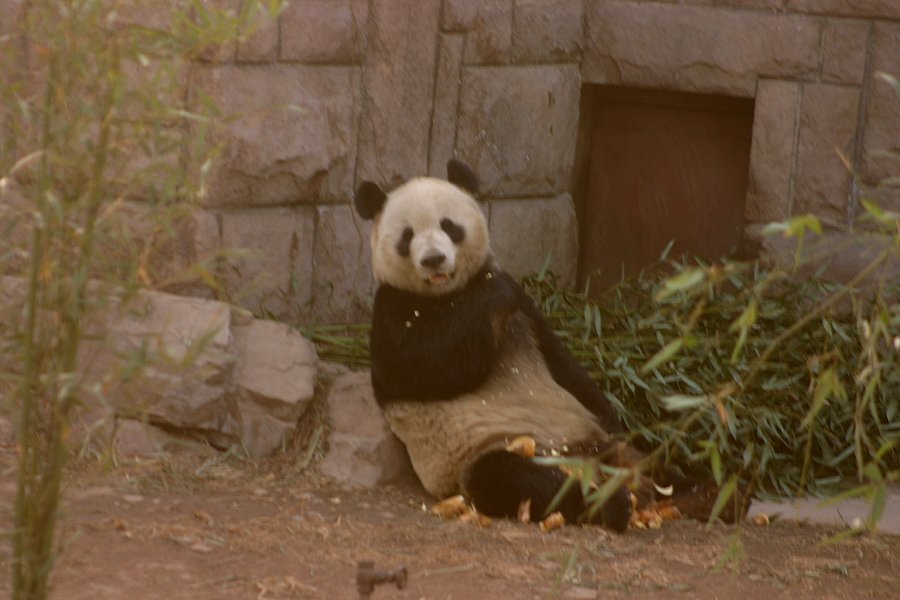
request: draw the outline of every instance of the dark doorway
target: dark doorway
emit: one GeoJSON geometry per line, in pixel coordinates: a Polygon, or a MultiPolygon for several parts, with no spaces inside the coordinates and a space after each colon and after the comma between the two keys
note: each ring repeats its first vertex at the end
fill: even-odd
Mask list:
{"type": "Polygon", "coordinates": [[[666,245],[673,241],[672,255],[686,254],[712,260],[732,252],[740,241],[748,176],[753,116],[753,99],[599,86],[584,86],[575,188],[578,199],[581,231],[580,281],[590,278],[590,288],[596,293],[621,278],[657,262],[666,245]]]}

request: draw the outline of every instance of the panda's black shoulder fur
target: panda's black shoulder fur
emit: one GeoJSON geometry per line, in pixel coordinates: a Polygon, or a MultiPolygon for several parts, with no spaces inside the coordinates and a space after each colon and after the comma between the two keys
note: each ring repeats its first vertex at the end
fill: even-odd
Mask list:
{"type": "Polygon", "coordinates": [[[373,384],[376,398],[382,406],[393,399],[444,400],[475,390],[490,376],[498,362],[499,346],[495,333],[498,322],[518,311],[522,312],[530,323],[545,363],[553,379],[598,417],[607,432],[614,433],[623,431],[614,409],[587,372],[566,349],[547,324],[531,299],[509,273],[486,264],[464,289],[452,294],[436,297],[417,295],[382,283],[375,295],[370,343],[373,384]]]}

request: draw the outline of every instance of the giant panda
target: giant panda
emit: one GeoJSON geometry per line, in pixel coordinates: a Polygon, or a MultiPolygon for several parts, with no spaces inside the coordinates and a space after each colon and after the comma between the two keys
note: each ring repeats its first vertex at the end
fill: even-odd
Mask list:
{"type": "MultiPolygon", "coordinates": [[[[438,499],[462,493],[481,514],[514,517],[527,499],[532,522],[542,519],[568,476],[562,469],[507,450],[510,441],[523,436],[535,440],[538,454],[575,455],[617,466],[635,467],[643,455],[621,440],[622,427],[609,401],[553,333],[521,286],[499,265],[492,254],[486,220],[474,197],[479,189],[476,176],[466,164],[452,159],[447,166],[448,178],[416,177],[387,193],[370,180],[360,184],[353,201],[360,218],[373,221],[371,240],[373,274],[378,284],[374,299],[370,340],[371,374],[375,397],[394,433],[405,444],[414,468],[425,489],[438,499]]],[[[634,507],[628,491],[623,485],[590,520],[616,531],[625,530],[634,507]]],[[[589,514],[579,486],[571,486],[557,507],[567,523],[579,522],[589,514]]],[[[655,493],[648,478],[641,476],[636,483],[641,502],[648,502],[655,493]]]]}

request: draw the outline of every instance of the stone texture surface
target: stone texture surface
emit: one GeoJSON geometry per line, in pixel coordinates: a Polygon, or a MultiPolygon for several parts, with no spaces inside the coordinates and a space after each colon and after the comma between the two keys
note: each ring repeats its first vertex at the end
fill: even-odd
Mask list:
{"type": "Polygon", "coordinates": [[[311,67],[302,65],[279,64],[275,65],[226,65],[195,69],[194,84],[207,91],[218,104],[223,114],[238,116],[218,134],[225,146],[221,155],[214,162],[204,202],[208,205],[262,205],[322,202],[345,200],[352,185],[357,142],[357,123],[361,102],[357,69],[349,67],[311,67]]]}
{"type": "Polygon", "coordinates": [[[288,4],[281,18],[281,25],[283,33],[281,43],[281,59],[287,61],[296,61],[308,63],[346,64],[359,64],[362,60],[366,47],[366,30],[368,19],[368,4],[366,0],[295,0],[288,4]]]}
{"type": "Polygon", "coordinates": [[[539,272],[549,257],[549,270],[558,275],[563,285],[573,285],[575,281],[578,247],[578,230],[573,201],[569,194],[563,194],[552,199],[530,200],[513,200],[491,201],[490,206],[489,231],[493,253],[502,267],[516,277],[539,272]]]}
{"type": "Polygon", "coordinates": [[[508,62],[512,45],[513,11],[513,0],[447,0],[444,4],[442,26],[445,31],[467,31],[464,58],[466,64],[500,64],[508,62]]]}
{"type": "Polygon", "coordinates": [[[612,0],[592,0],[587,17],[587,38],[582,74],[586,81],[592,82],[710,93],[721,93],[749,97],[754,94],[757,77],[810,78],[818,72],[822,22],[809,17],[732,10],[728,9],[612,0]]]}
{"type": "Polygon", "coordinates": [[[856,85],[862,84],[865,74],[866,51],[870,26],[868,22],[840,19],[829,19],[825,27],[822,67],[822,79],[827,82],[842,83],[856,85]]]}
{"type": "MultiPolygon", "coordinates": [[[[115,425],[112,441],[112,449],[118,458],[152,457],[171,454],[212,455],[215,451],[211,446],[186,437],[175,435],[151,424],[139,420],[122,418],[115,420],[115,425]]],[[[98,448],[99,452],[104,449],[98,448]]]]}
{"type": "Polygon", "coordinates": [[[461,80],[461,65],[465,39],[461,34],[442,34],[439,41],[437,70],[435,84],[434,108],[431,120],[431,135],[429,157],[428,174],[438,177],[446,177],[446,165],[449,159],[453,157],[458,119],[458,111],[461,80]]]}
{"type": "Polygon", "coordinates": [[[753,128],[747,198],[745,208],[745,219],[751,223],[761,223],[782,220],[790,216],[791,208],[792,176],[797,135],[798,113],[800,98],[800,84],[774,80],[760,80],[757,90],[753,128]]]}
{"type": "Polygon", "coordinates": [[[520,63],[570,62],[577,59],[580,51],[583,31],[584,3],[570,0],[515,0],[511,56],[513,61],[520,63]]]}
{"type": "Polygon", "coordinates": [[[24,274],[29,264],[31,234],[32,230],[30,222],[31,204],[26,198],[24,190],[13,179],[3,179],[0,183],[0,229],[4,251],[0,252],[0,275],[24,274]]]}
{"type": "Polygon", "coordinates": [[[113,417],[117,428],[126,418],[141,421],[141,426],[125,424],[135,437],[116,431],[113,445],[140,453],[167,449],[175,440],[143,424],[160,426],[178,438],[195,438],[220,449],[236,446],[254,457],[265,456],[281,448],[306,410],[314,394],[318,362],[314,347],[293,328],[273,321],[253,319],[250,314],[220,302],[143,291],[125,304],[112,299],[110,307],[92,319],[92,341],[85,344],[78,363],[87,373],[86,389],[95,389],[94,382],[102,382],[102,392],[84,395],[88,406],[80,428],[86,441],[113,417]],[[131,371],[138,355],[145,364],[141,370],[131,371]]]}
{"type": "Polygon", "coordinates": [[[237,60],[243,62],[269,62],[277,59],[279,46],[279,21],[277,16],[269,14],[266,10],[261,10],[251,32],[239,38],[237,44],[237,60]]]}
{"type": "Polygon", "coordinates": [[[835,15],[857,17],[868,17],[894,19],[900,19],[900,4],[893,0],[786,0],[785,8],[792,11],[822,15],[835,15]]]}
{"type": "Polygon", "coordinates": [[[467,68],[463,71],[459,111],[461,115],[479,115],[461,120],[457,135],[458,156],[473,166],[481,181],[482,192],[486,197],[548,195],[567,190],[570,183],[577,130],[580,84],[577,69],[573,66],[540,66],[467,68]]]}
{"type": "Polygon", "coordinates": [[[175,296],[158,292],[144,291],[129,302],[109,309],[100,315],[101,341],[83,344],[78,364],[89,374],[89,381],[103,380],[106,398],[117,414],[142,418],[151,422],[191,431],[220,447],[226,447],[240,439],[240,416],[234,403],[227,398],[224,384],[235,362],[231,352],[231,310],[227,305],[213,301],[175,296]],[[128,375],[129,356],[144,356],[147,363],[136,378],[128,375]]]}
{"type": "Polygon", "coordinates": [[[859,98],[859,89],[823,84],[808,84],[803,87],[801,103],[800,123],[795,180],[793,210],[794,214],[813,213],[834,224],[847,224],[851,217],[849,201],[851,174],[840,158],[842,153],[852,164],[859,98]]]}
{"type": "Polygon", "coordinates": [[[228,254],[223,267],[222,278],[229,299],[259,315],[270,315],[296,322],[298,308],[310,300],[313,269],[313,253],[315,221],[315,209],[311,207],[248,209],[222,213],[222,244],[228,254]]]}
{"type": "Polygon", "coordinates": [[[24,3],[23,0],[0,0],[0,35],[4,35],[12,32],[18,21],[21,16],[20,11],[24,3]]]}
{"type": "Polygon", "coordinates": [[[269,455],[283,446],[294,432],[299,419],[305,412],[315,392],[317,361],[315,347],[294,329],[278,322],[251,319],[248,323],[233,327],[233,352],[242,359],[235,363],[232,375],[233,388],[241,418],[241,441],[249,456],[259,457],[269,455]]]}
{"type": "MultiPolygon", "coordinates": [[[[216,269],[215,262],[221,247],[218,216],[211,211],[185,204],[173,207],[169,212],[143,203],[125,201],[117,205],[116,219],[109,222],[109,226],[117,228],[118,234],[114,238],[120,245],[125,239],[136,259],[143,253],[143,285],[178,294],[211,298],[214,292],[208,282],[197,274],[195,267],[202,266],[209,274],[215,274],[216,269]]],[[[122,259],[112,246],[97,254],[98,269],[111,269],[115,266],[107,262],[122,259]]]]}
{"type": "MultiPolygon", "coordinates": [[[[870,80],[865,110],[865,119],[863,137],[862,175],[864,180],[872,185],[887,177],[900,175],[900,165],[897,160],[875,155],[880,151],[900,153],[900,97],[887,81],[876,76],[870,80]]],[[[900,80],[900,23],[879,23],[874,28],[872,72],[884,72],[900,80]]]]}
{"type": "Polygon", "coordinates": [[[312,292],[311,321],[315,323],[352,323],[366,320],[370,312],[371,298],[374,291],[374,281],[371,271],[371,253],[370,242],[371,222],[360,219],[348,204],[318,207],[317,228],[314,252],[315,273],[312,292]]]}
{"type": "MultiPolygon", "coordinates": [[[[429,125],[431,121],[440,4],[439,0],[423,0],[416,2],[397,2],[393,0],[373,0],[370,5],[368,51],[364,68],[363,86],[366,92],[360,134],[357,180],[373,180],[388,189],[409,178],[426,173],[429,142],[429,125]]],[[[350,190],[353,186],[345,186],[345,193],[350,190]]]]}
{"type": "MultiPolygon", "coordinates": [[[[822,235],[810,235],[805,238],[802,250],[800,268],[794,275],[799,278],[806,278],[815,274],[827,281],[848,284],[882,254],[887,254],[887,260],[854,287],[864,294],[892,292],[893,298],[889,295],[884,298],[887,303],[900,301],[900,293],[895,286],[887,291],[882,283],[900,281],[900,257],[892,250],[893,238],[889,235],[866,232],[851,232],[826,230],[822,235]]],[[[752,227],[750,235],[755,235],[762,248],[762,257],[786,271],[793,272],[796,259],[797,239],[776,235],[762,236],[752,227]]],[[[849,304],[844,304],[843,309],[850,310],[849,304]]]]}
{"type": "Polygon", "coordinates": [[[319,472],[340,484],[352,488],[367,488],[397,480],[413,472],[404,446],[393,434],[374,398],[369,371],[359,371],[339,377],[332,385],[327,398],[328,422],[330,431],[328,452],[318,465],[319,472]]]}

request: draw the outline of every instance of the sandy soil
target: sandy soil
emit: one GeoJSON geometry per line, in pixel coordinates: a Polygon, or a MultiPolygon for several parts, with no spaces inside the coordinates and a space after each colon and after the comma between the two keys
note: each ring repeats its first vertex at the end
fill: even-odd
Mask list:
{"type": "MultiPolygon", "coordinates": [[[[409,582],[403,591],[387,583],[376,588],[373,599],[688,598],[757,599],[897,598],[900,587],[900,537],[881,534],[853,538],[835,545],[822,542],[837,530],[776,521],[765,528],[747,523],[740,529],[718,525],[709,529],[695,522],[666,522],[661,530],[633,530],[618,536],[594,527],[572,526],[542,534],[536,526],[497,520],[487,527],[439,519],[422,510],[431,500],[413,484],[362,492],[336,490],[313,475],[294,473],[287,459],[253,462],[231,458],[214,464],[198,458],[146,461],[104,470],[94,463],[69,468],[61,526],[62,554],[53,576],[53,600],[158,599],[225,600],[229,599],[358,598],[355,579],[358,561],[372,560],[379,569],[407,568],[409,582]]],[[[0,532],[11,528],[15,472],[14,455],[8,450],[0,452],[0,532]]],[[[0,596],[9,595],[10,543],[0,538],[0,596]]]]}

